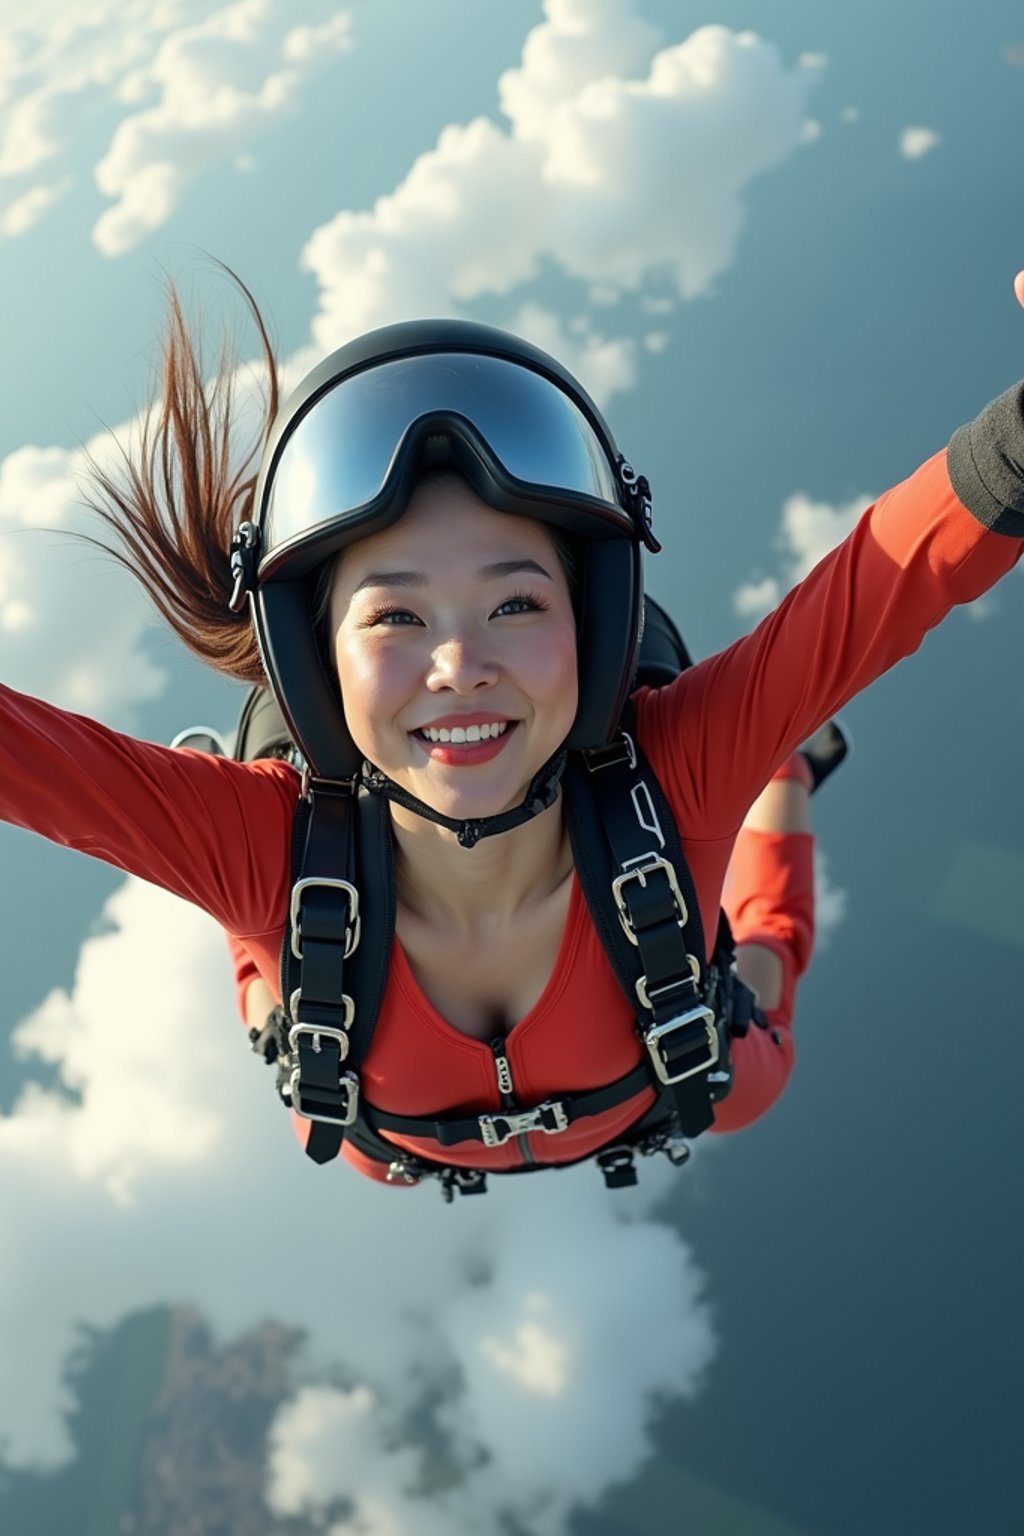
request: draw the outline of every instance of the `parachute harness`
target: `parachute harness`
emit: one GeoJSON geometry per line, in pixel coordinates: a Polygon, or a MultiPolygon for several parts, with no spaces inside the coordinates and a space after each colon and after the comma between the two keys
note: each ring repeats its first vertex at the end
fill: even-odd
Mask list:
{"type": "MultiPolygon", "coordinates": [[[[765,1021],[733,969],[734,949],[724,916],[708,965],[701,919],[689,871],[667,803],[627,729],[612,742],[596,751],[570,754],[564,768],[566,814],[578,878],[605,951],[625,994],[634,1006],[645,1057],[630,1073],[597,1090],[567,1093],[527,1108],[503,1094],[503,1109],[472,1116],[403,1116],[372,1106],[361,1091],[359,1072],[368,1052],[385,988],[396,914],[390,821],[384,797],[345,783],[308,779],[296,817],[290,919],[282,950],[282,1007],[252,1036],[254,1049],[277,1068],[279,1095],[298,1114],[311,1122],[306,1152],[317,1163],[335,1159],[346,1137],[370,1158],[389,1164],[388,1179],[409,1184],[437,1177],[444,1198],[485,1191],[487,1170],[451,1166],[397,1149],[384,1133],[433,1140],[443,1147],[476,1142],[489,1148],[503,1145],[537,1131],[556,1136],[579,1120],[604,1113],[653,1086],[659,1097],[627,1135],[579,1160],[596,1160],[609,1188],[636,1184],[635,1156],[664,1152],[677,1167],[689,1157],[688,1141],[713,1124],[713,1106],[731,1087],[730,1039],[765,1021]]],[[[501,1172],[527,1172],[546,1165],[533,1162],[501,1172]]]]}

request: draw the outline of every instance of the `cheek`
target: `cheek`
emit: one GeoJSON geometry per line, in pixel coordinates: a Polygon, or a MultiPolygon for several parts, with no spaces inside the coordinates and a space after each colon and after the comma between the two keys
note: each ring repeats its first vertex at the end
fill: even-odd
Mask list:
{"type": "Polygon", "coordinates": [[[415,683],[416,671],[414,661],[401,647],[375,644],[357,635],[341,633],[336,646],[335,656],[339,682],[350,724],[357,720],[372,729],[376,721],[384,721],[415,683]]]}
{"type": "Polygon", "coordinates": [[[532,636],[522,658],[523,671],[530,678],[532,689],[538,696],[564,701],[567,710],[575,711],[578,693],[576,638],[574,628],[567,626],[553,633],[537,633],[532,636]]]}

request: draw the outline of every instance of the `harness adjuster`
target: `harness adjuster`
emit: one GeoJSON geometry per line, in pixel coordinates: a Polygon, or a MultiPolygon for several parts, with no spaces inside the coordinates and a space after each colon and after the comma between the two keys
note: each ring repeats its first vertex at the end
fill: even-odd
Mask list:
{"type": "Polygon", "coordinates": [[[676,920],[680,928],[684,930],[688,919],[688,909],[680,887],[674,867],[668,860],[652,852],[645,857],[645,862],[616,876],[612,882],[612,891],[621,925],[629,941],[636,947],[639,943],[635,927],[623,893],[627,883],[636,879],[643,888],[647,886],[649,877],[661,872],[668,881],[673,902],[676,908],[676,920]]]}
{"type": "Polygon", "coordinates": [[[666,1085],[674,1084],[706,1071],[715,1066],[719,1059],[720,1049],[715,1013],[705,1005],[699,1005],[662,1024],[653,1024],[641,1031],[641,1036],[647,1048],[659,1080],[666,1085]],[[700,1052],[702,1058],[680,1070],[674,1070],[674,1064],[667,1051],[670,1045],[674,1056],[680,1052],[688,1056],[700,1052]]]}
{"type": "Polygon", "coordinates": [[[341,879],[324,877],[307,877],[297,881],[292,889],[290,910],[291,926],[291,946],[294,957],[302,961],[301,934],[301,904],[304,891],[312,887],[321,887],[342,890],[348,895],[349,915],[345,930],[344,959],[349,958],[359,943],[361,928],[358,891],[351,883],[341,879]]]}
{"type": "MultiPolygon", "coordinates": [[[[299,1051],[303,1038],[307,1037],[313,1051],[320,1055],[328,1041],[337,1046],[339,1074],[337,1086],[320,1084],[303,1089],[301,1064],[294,1066],[290,1078],[291,1107],[303,1118],[335,1125],[351,1126],[357,1118],[359,1097],[359,1078],[351,1071],[340,1072],[340,1064],[348,1055],[350,1041],[346,1030],[310,1024],[296,1023],[289,1032],[289,1046],[293,1055],[299,1051]]],[[[345,998],[346,1005],[352,1000],[345,998]]]]}
{"type": "Polygon", "coordinates": [[[637,756],[634,740],[629,732],[621,728],[616,736],[609,742],[598,748],[586,749],[581,756],[589,773],[593,773],[606,767],[626,764],[631,771],[637,768],[637,756]]]}
{"type": "Polygon", "coordinates": [[[313,1108],[309,1099],[303,1100],[300,1069],[296,1067],[292,1073],[290,1085],[292,1107],[297,1114],[308,1120],[347,1127],[355,1123],[358,1114],[359,1080],[355,1073],[347,1072],[341,1074],[337,1090],[328,1090],[321,1088],[314,1090],[317,1108],[313,1108]]]}
{"type": "Polygon", "coordinates": [[[478,1119],[482,1140],[488,1147],[500,1147],[517,1135],[539,1130],[549,1134],[557,1134],[567,1129],[570,1122],[564,1105],[559,1101],[548,1101],[530,1110],[480,1115],[478,1119]]]}
{"type": "MultiPolygon", "coordinates": [[[[692,996],[700,984],[700,963],[696,956],[686,952],[685,958],[690,968],[690,976],[676,979],[658,986],[651,986],[647,975],[643,974],[635,982],[636,994],[642,1006],[653,1013],[658,1006],[665,1006],[665,995],[681,990],[692,996]]],[[[671,1006],[671,997],[667,1000],[671,1006]]]]}

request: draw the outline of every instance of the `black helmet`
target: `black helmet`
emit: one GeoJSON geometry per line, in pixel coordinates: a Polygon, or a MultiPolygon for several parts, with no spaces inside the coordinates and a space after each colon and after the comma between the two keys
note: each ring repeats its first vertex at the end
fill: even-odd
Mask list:
{"type": "Polygon", "coordinates": [[[634,677],[642,624],[641,541],[654,550],[648,484],[624,462],[597,407],[573,377],[549,355],[512,334],[468,321],[434,320],[396,324],[359,337],[321,361],[289,397],[271,431],[257,484],[252,521],[240,527],[233,546],[236,608],[250,590],[263,664],[294,739],[317,779],[350,779],[360,772],[361,758],[344,721],[337,683],[314,629],[311,605],[317,567],[347,544],[389,525],[401,515],[425,466],[450,465],[492,507],[552,524],[568,534],[581,554],[577,597],[579,707],[566,747],[591,749],[613,735],[634,677]]]}

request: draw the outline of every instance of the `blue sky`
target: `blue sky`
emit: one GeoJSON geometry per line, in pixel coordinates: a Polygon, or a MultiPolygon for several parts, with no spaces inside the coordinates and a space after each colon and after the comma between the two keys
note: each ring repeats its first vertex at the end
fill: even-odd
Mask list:
{"type": "MultiPolygon", "coordinates": [[[[107,425],[128,431],[152,381],[165,272],[217,327],[240,317],[209,256],[229,262],[255,290],[292,369],[369,325],[415,313],[464,313],[523,330],[569,362],[604,403],[623,448],[651,479],[665,553],[648,573],[699,654],[732,639],[845,532],[855,514],[1024,371],[1024,324],[1010,287],[1023,258],[1024,27],[1010,3],[837,7],[572,0],[487,6],[456,0],[174,0],[82,6],[51,0],[31,12],[0,2],[0,259],[5,367],[0,378],[0,674],[7,683],[159,740],[197,718],[230,727],[238,692],[181,655],[122,576],[50,528],[82,527],[73,482],[77,453],[107,425]]],[[[355,1285],[360,1337],[336,1316],[316,1325],[266,1462],[270,1510],[324,1509],[340,1487],[373,1519],[427,1536],[511,1509],[553,1534],[656,1450],[803,1531],[862,1531],[868,1515],[841,1486],[844,1402],[857,1402],[857,1454],[881,1458],[892,1510],[925,1480],[923,1459],[899,1466],[868,1419],[977,1436],[998,1532],[1002,1476],[994,1453],[1009,1398],[997,1342],[1020,1254],[1003,1221],[1020,1045],[998,1033],[1016,995],[1024,874],[1017,782],[1024,694],[1017,667],[1021,578],[1016,574],[851,708],[858,756],[821,806],[825,946],[801,1001],[801,1065],[791,1091],[762,1128],[706,1151],[681,1191],[654,1170],[630,1212],[586,1170],[540,1193],[508,1190],[442,1224],[428,1191],[401,1205],[338,1176],[337,1223],[363,1232],[377,1262],[355,1285]],[[443,1392],[441,1422],[467,1469],[461,1489],[432,1505],[409,1492],[418,1450],[388,1438],[428,1382],[443,1392]],[[764,1429],[742,1470],[716,1449],[716,1425],[782,1420],[782,1374],[807,1461],[786,1475],[782,1439],[764,1429]],[[991,1306],[951,1343],[939,1320],[985,1267],[991,1306]],[[873,1349],[896,1360],[880,1406],[856,1380],[873,1349]],[[818,1299],[847,1285],[871,1302],[836,1325],[818,1299]],[[758,1273],[773,1283],[786,1351],[766,1340],[758,1273]],[[963,1059],[964,1022],[986,1033],[984,1072],[963,1059]],[[656,1339],[635,1324],[635,1275],[661,1325],[656,1339]],[[927,1288],[935,1332],[911,1298],[927,1288]]],[[[0,1100],[0,1379],[32,1383],[0,1398],[0,1460],[51,1470],[72,1455],[64,1371],[81,1325],[107,1330],[142,1307],[195,1303],[225,1338],[266,1316],[290,1271],[248,1195],[253,1164],[299,1222],[321,1198],[238,1034],[219,935],[157,892],[3,828],[6,885],[0,1100]]],[[[961,1532],[969,1481],[937,1472],[926,1529],[961,1532]]]]}

